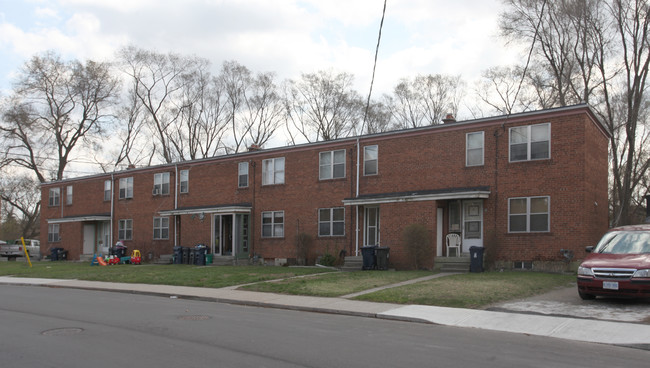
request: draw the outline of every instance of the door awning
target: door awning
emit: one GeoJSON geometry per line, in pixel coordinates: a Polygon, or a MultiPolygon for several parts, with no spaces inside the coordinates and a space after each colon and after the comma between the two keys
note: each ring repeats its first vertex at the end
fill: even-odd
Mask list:
{"type": "Polygon", "coordinates": [[[347,198],[343,200],[343,205],[373,205],[387,203],[399,203],[406,202],[429,201],[464,199],[484,199],[489,198],[490,189],[487,185],[481,187],[457,188],[451,188],[417,191],[373,194],[366,194],[353,198],[347,198]]]}
{"type": "Polygon", "coordinates": [[[252,207],[250,203],[243,203],[241,204],[233,204],[221,205],[205,206],[187,207],[183,207],[172,210],[164,210],[158,212],[162,216],[191,215],[225,214],[250,214],[252,207]]]}
{"type": "Polygon", "coordinates": [[[94,215],[89,215],[71,216],[60,218],[47,219],[48,224],[68,223],[73,222],[85,222],[110,221],[111,219],[110,214],[92,214],[94,215]]]}

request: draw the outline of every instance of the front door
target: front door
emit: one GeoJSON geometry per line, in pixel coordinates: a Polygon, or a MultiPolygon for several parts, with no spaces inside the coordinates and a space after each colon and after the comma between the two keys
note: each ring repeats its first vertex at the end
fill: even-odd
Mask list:
{"type": "Polygon", "coordinates": [[[233,255],[233,219],[234,215],[214,215],[213,219],[213,243],[212,247],[214,255],[233,255]]]}
{"type": "Polygon", "coordinates": [[[90,254],[92,255],[95,249],[95,224],[83,224],[83,254],[90,254]]]}
{"type": "Polygon", "coordinates": [[[462,252],[469,253],[469,248],[473,246],[483,247],[483,228],[482,224],[483,220],[483,213],[482,200],[464,200],[462,206],[463,210],[462,223],[463,221],[462,232],[462,252]]]}

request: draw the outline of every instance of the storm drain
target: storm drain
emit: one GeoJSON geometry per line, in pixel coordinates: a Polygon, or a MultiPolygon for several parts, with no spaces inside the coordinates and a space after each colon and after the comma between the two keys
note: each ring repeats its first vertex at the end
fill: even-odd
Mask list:
{"type": "Polygon", "coordinates": [[[207,320],[211,319],[211,317],[206,315],[185,315],[177,317],[179,320],[183,320],[198,321],[207,320]]]}
{"type": "Polygon", "coordinates": [[[84,331],[82,328],[58,328],[56,329],[52,329],[44,331],[40,334],[47,336],[66,336],[78,334],[84,331]]]}

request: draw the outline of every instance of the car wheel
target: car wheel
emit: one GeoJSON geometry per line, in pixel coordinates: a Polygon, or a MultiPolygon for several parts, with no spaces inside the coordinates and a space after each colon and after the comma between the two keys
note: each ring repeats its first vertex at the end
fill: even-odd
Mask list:
{"type": "Polygon", "coordinates": [[[579,291],[579,295],[582,300],[593,300],[597,297],[595,295],[589,294],[584,293],[579,291]]]}

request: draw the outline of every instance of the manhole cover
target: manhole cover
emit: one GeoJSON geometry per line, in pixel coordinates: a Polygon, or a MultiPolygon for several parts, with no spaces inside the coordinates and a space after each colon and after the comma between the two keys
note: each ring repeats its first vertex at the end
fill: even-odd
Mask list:
{"type": "Polygon", "coordinates": [[[210,316],[202,315],[184,315],[179,317],[180,320],[187,320],[196,321],[207,320],[211,318],[210,316]]]}
{"type": "Polygon", "coordinates": [[[82,328],[56,328],[58,329],[53,329],[44,331],[40,334],[50,336],[64,336],[78,334],[84,331],[82,328]]]}

